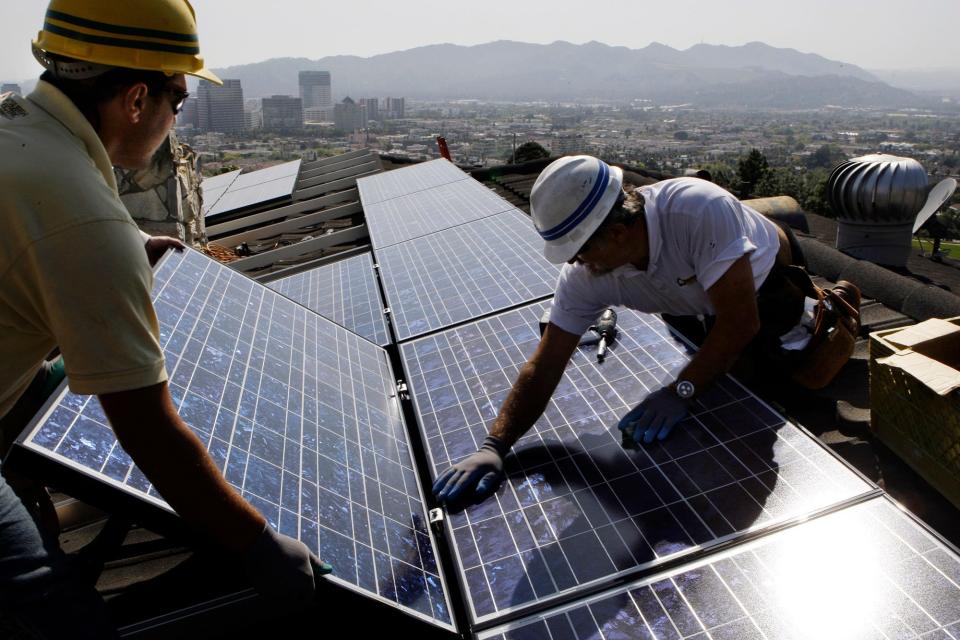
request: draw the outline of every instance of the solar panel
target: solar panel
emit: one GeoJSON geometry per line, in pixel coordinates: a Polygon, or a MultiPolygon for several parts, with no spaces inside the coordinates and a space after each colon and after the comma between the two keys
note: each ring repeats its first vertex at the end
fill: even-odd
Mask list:
{"type": "Polygon", "coordinates": [[[378,344],[384,346],[391,343],[387,328],[371,255],[367,253],[349,258],[270,282],[267,286],[272,289],[378,344]]]}
{"type": "MultiPolygon", "coordinates": [[[[167,255],[155,273],[154,298],[174,401],[182,418],[204,443],[226,479],[282,533],[298,538],[335,566],[334,582],[398,607],[419,618],[452,629],[448,597],[438,564],[387,355],[381,348],[197,252],[167,255]]],[[[157,508],[158,515],[169,514],[169,508],[117,443],[97,400],[64,391],[19,441],[19,446],[82,475],[99,481],[107,500],[135,497],[157,508]]]]}
{"type": "MultiPolygon", "coordinates": [[[[616,425],[620,417],[652,390],[670,380],[691,354],[656,317],[625,310],[619,313],[620,336],[604,362],[598,365],[594,347],[582,347],[574,356],[544,415],[506,458],[508,478],[495,497],[449,517],[447,522],[475,621],[483,622],[606,583],[740,536],[745,532],[803,516],[873,490],[794,425],[784,420],[730,378],[701,394],[691,417],[676,427],[668,440],[634,451],[623,451],[616,425]]],[[[546,305],[538,303],[403,344],[400,352],[426,444],[433,477],[478,449],[520,368],[539,342],[538,321],[546,305]]]]}
{"type": "Polygon", "coordinates": [[[512,209],[512,205],[475,180],[466,179],[366,206],[365,215],[373,246],[379,248],[405,241],[512,209]]]}
{"type": "Polygon", "coordinates": [[[251,206],[290,196],[295,186],[299,172],[301,160],[296,160],[267,168],[239,175],[232,183],[223,195],[206,211],[205,216],[210,217],[251,206]]]}
{"type": "Polygon", "coordinates": [[[202,212],[204,216],[216,205],[219,200],[228,190],[233,183],[241,173],[240,169],[215,176],[204,178],[201,183],[201,189],[203,201],[202,212]]]}
{"type": "Polygon", "coordinates": [[[437,159],[427,162],[419,163],[359,179],[357,183],[364,207],[394,198],[469,178],[467,174],[445,159],[437,159]]]}
{"type": "Polygon", "coordinates": [[[516,210],[512,210],[381,249],[376,252],[386,295],[398,339],[402,340],[433,330],[550,295],[559,273],[559,267],[546,261],[542,254],[542,242],[527,217],[516,210]]]}
{"type": "Polygon", "coordinates": [[[640,581],[606,594],[481,634],[482,640],[637,638],[720,640],[861,638],[944,639],[960,637],[960,557],[882,497],[735,548],[662,576],[640,581]]]}

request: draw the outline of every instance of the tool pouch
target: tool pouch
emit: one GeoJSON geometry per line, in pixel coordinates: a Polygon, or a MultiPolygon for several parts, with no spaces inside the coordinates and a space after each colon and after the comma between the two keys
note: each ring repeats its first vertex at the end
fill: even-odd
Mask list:
{"type": "Polygon", "coordinates": [[[814,285],[808,274],[801,267],[783,267],[784,274],[804,295],[817,301],[814,327],[809,344],[802,350],[789,355],[792,365],[792,380],[809,389],[819,389],[827,385],[836,375],[853,353],[855,340],[859,330],[859,310],[851,305],[834,290],[820,288],[814,285]]]}

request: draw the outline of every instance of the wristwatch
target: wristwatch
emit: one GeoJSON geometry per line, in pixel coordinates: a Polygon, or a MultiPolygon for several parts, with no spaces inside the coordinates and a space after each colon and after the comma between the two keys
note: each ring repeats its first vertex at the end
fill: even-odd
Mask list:
{"type": "Polygon", "coordinates": [[[688,380],[678,380],[675,385],[675,390],[678,396],[682,399],[687,400],[692,398],[696,392],[696,389],[694,384],[688,380]]]}

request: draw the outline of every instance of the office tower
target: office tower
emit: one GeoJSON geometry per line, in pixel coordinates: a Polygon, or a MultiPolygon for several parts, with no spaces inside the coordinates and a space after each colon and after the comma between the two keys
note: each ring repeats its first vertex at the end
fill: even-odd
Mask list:
{"type": "Polygon", "coordinates": [[[237,133],[243,131],[245,126],[243,93],[240,80],[236,79],[225,79],[222,87],[213,84],[204,80],[200,81],[198,88],[198,127],[200,131],[212,131],[228,133],[237,133]]]}
{"type": "Polygon", "coordinates": [[[341,131],[348,132],[366,128],[367,124],[366,110],[364,106],[347,97],[340,103],[334,106],[334,117],[335,127],[341,131]]]}
{"type": "Polygon", "coordinates": [[[302,128],[304,118],[301,98],[291,96],[276,95],[262,99],[263,129],[268,130],[286,130],[302,128]]]}
{"type": "Polygon", "coordinates": [[[300,97],[302,101],[303,110],[315,108],[332,108],[331,77],[329,71],[299,71],[299,79],[300,97]]]}

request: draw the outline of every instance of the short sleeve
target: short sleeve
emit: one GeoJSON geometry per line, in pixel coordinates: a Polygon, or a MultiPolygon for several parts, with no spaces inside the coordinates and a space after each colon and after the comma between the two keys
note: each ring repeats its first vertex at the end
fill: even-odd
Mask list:
{"type": "Polygon", "coordinates": [[[39,313],[62,352],[69,385],[72,391],[81,394],[102,394],[147,387],[167,380],[163,354],[159,341],[159,326],[150,296],[153,278],[140,235],[133,223],[114,220],[104,220],[71,227],[41,239],[32,246],[28,258],[21,263],[37,288],[39,313]]]}
{"type": "Polygon", "coordinates": [[[576,335],[580,335],[587,331],[606,307],[597,295],[595,288],[590,286],[588,273],[582,265],[565,264],[560,273],[550,314],[550,321],[561,329],[576,335]]]}
{"type": "Polygon", "coordinates": [[[712,198],[706,203],[692,237],[692,252],[697,279],[705,291],[710,289],[726,272],[735,261],[758,249],[748,235],[744,222],[744,213],[740,204],[732,195],[725,195],[712,198]]]}

